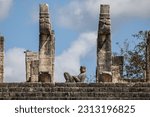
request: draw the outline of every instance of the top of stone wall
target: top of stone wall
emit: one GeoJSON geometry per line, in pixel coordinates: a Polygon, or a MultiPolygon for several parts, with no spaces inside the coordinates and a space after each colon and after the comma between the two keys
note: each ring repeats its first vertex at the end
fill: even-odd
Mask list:
{"type": "Polygon", "coordinates": [[[138,82],[134,83],[135,82],[127,83],[43,83],[39,82],[35,83],[28,82],[26,83],[0,83],[0,87],[17,87],[15,88],[20,87],[150,87],[150,83],[143,82],[142,84],[142,82],[138,82]]]}

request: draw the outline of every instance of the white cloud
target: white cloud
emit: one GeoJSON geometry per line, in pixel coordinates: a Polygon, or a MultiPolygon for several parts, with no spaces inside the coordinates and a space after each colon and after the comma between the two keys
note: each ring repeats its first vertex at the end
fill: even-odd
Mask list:
{"type": "Polygon", "coordinates": [[[58,82],[63,82],[64,80],[64,78],[63,73],[65,72],[69,72],[71,74],[77,75],[79,74],[80,62],[81,59],[87,57],[88,53],[89,55],[92,50],[93,50],[96,45],[96,33],[94,32],[91,32],[87,33],[82,33],[77,40],[75,40],[67,50],[64,50],[62,54],[58,56],[56,56],[55,65],[55,81],[58,82]]]}
{"type": "Polygon", "coordinates": [[[116,19],[117,21],[121,20],[126,21],[126,19],[141,18],[146,20],[150,19],[150,15],[149,13],[150,9],[149,4],[150,6],[150,0],[143,0],[145,1],[139,0],[114,0],[116,1],[108,0],[71,0],[70,3],[61,8],[60,9],[58,16],[58,19],[59,25],[72,29],[72,28],[80,30],[92,30],[97,28],[99,14],[100,10],[99,11],[100,4],[110,4],[111,12],[111,16],[114,22],[116,19]]]}
{"type": "Polygon", "coordinates": [[[0,0],[0,20],[2,20],[7,17],[13,2],[13,0],[0,0]]]}
{"type": "Polygon", "coordinates": [[[25,81],[25,65],[24,50],[26,49],[18,48],[11,48],[13,49],[8,49],[10,50],[6,51],[5,55],[4,76],[4,81],[7,82],[20,82],[25,81]]]}

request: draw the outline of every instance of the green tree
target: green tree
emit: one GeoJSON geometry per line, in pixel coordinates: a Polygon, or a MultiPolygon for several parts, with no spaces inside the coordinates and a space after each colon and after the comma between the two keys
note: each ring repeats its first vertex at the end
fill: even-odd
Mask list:
{"type": "MultiPolygon", "coordinates": [[[[144,78],[146,67],[146,43],[147,35],[147,31],[140,31],[136,34],[132,35],[133,37],[133,39],[128,40],[128,39],[124,41],[123,46],[122,48],[120,45],[120,53],[123,57],[124,55],[124,78],[144,78]],[[132,47],[132,49],[130,48],[128,47],[132,47]]],[[[118,45],[120,44],[118,43],[117,43],[118,45]]]]}

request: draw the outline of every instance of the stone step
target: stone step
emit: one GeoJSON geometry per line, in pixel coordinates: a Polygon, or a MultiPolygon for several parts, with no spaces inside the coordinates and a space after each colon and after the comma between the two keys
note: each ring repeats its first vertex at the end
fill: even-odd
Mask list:
{"type": "Polygon", "coordinates": [[[42,91],[47,92],[150,92],[150,87],[0,87],[0,92],[44,92],[42,91]]]}
{"type": "Polygon", "coordinates": [[[93,97],[85,97],[87,98],[80,97],[74,98],[70,97],[66,98],[62,97],[41,97],[43,98],[39,97],[34,98],[36,97],[18,97],[20,98],[16,97],[12,97],[6,98],[0,97],[0,100],[150,100],[150,98],[146,97],[129,97],[131,98],[125,97],[118,98],[114,97],[110,97],[112,98],[108,97],[107,98],[105,97],[95,97],[97,98],[93,97]]]}
{"type": "Polygon", "coordinates": [[[44,92],[20,92],[16,93],[12,92],[13,93],[8,92],[6,93],[0,93],[0,98],[4,98],[8,99],[13,98],[19,98],[17,99],[24,98],[32,98],[30,99],[35,98],[35,99],[38,98],[51,98],[49,99],[54,98],[73,98],[77,99],[82,98],[91,98],[95,97],[96,99],[103,98],[109,99],[111,98],[115,99],[120,98],[118,99],[123,98],[139,98],[137,97],[141,98],[145,98],[146,97],[150,99],[150,93],[140,92],[112,92],[85,92],[79,93],[81,92],[66,92],[68,93],[60,92],[54,92],[50,93],[44,92]]]}
{"type": "Polygon", "coordinates": [[[146,99],[150,99],[150,83],[127,83],[129,84],[121,83],[116,84],[112,83],[94,83],[88,84],[84,83],[80,83],[74,84],[76,83],[54,83],[56,84],[48,83],[1,83],[0,86],[0,99],[9,99],[7,100],[14,99],[19,99],[21,100],[32,99],[30,100],[34,99],[39,100],[37,99],[49,100],[47,99],[54,100],[58,100],[56,99],[65,100],[78,100],[82,99],[81,100],[104,99],[115,99],[113,100],[120,99],[141,99],[139,100],[146,99]]]}
{"type": "Polygon", "coordinates": [[[40,83],[42,82],[35,83],[31,83],[25,82],[27,83],[0,83],[0,87],[2,88],[3,87],[150,87],[150,83],[141,83],[143,82],[139,83],[141,82],[137,83],[89,83],[91,84],[85,83],[40,83]]]}

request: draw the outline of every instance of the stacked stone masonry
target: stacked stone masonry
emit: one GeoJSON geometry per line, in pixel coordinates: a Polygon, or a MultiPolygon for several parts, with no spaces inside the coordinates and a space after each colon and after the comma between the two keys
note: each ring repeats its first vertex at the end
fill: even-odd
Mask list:
{"type": "Polygon", "coordinates": [[[98,82],[104,82],[106,81],[111,82],[111,68],[112,62],[111,55],[112,57],[111,46],[111,30],[110,13],[110,6],[108,5],[101,5],[100,9],[99,24],[98,29],[97,46],[97,63],[96,80],[98,82]]]}
{"type": "Polygon", "coordinates": [[[29,82],[38,82],[38,64],[39,64],[38,53],[36,52],[32,52],[27,50],[26,52],[25,50],[25,54],[26,68],[26,81],[29,82]],[[36,67],[37,65],[36,69],[35,67],[32,67],[34,62],[36,62],[37,63],[36,67]],[[31,71],[36,71],[34,73],[31,71]]]}
{"type": "Polygon", "coordinates": [[[52,27],[50,22],[49,13],[49,9],[48,4],[40,4],[40,12],[39,25],[40,29],[39,42],[39,75],[38,73],[39,77],[39,81],[44,82],[54,82],[54,60],[55,48],[54,41],[55,43],[54,30],[53,32],[52,27]]]}
{"type": "Polygon", "coordinates": [[[0,83],[0,99],[11,100],[9,99],[14,100],[38,100],[42,99],[43,100],[76,100],[104,100],[102,99],[109,100],[149,100],[150,98],[150,83],[127,83],[129,84],[123,83],[92,83],[88,84],[84,83],[54,83],[56,84],[50,83],[0,83]]]}
{"type": "Polygon", "coordinates": [[[111,68],[112,72],[112,81],[113,83],[117,83],[121,81],[121,79],[123,76],[123,71],[124,57],[122,56],[112,56],[112,64],[111,68]]]}
{"type": "Polygon", "coordinates": [[[97,46],[97,65],[96,78],[96,82],[111,82],[116,83],[121,81],[121,77],[123,76],[123,56],[112,56],[111,41],[111,28],[110,11],[110,6],[108,5],[101,5],[100,8],[99,24],[98,29],[97,46]]]}
{"type": "Polygon", "coordinates": [[[51,25],[49,15],[49,9],[48,4],[40,4],[39,21],[39,33],[40,31],[39,40],[39,52],[35,52],[27,51],[25,52],[26,70],[26,81],[29,82],[54,82],[54,66],[55,42],[54,32],[51,25]]]}

